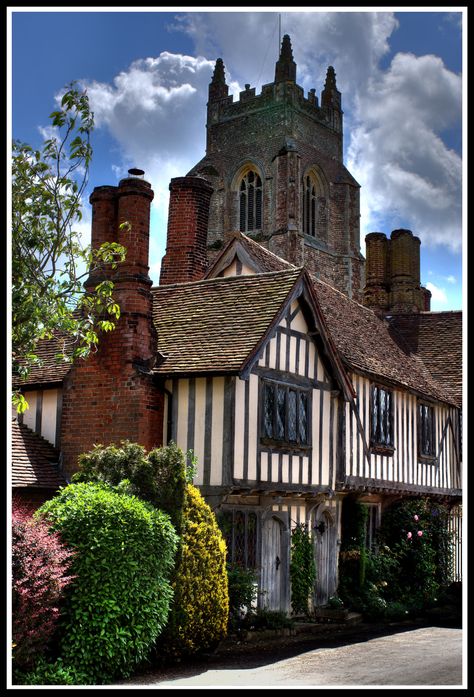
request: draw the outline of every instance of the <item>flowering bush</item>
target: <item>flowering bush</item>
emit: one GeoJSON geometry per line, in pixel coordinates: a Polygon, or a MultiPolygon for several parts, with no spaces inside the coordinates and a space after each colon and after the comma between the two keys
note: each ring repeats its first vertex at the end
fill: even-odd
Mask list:
{"type": "Polygon", "coordinates": [[[371,617],[382,617],[391,618],[407,614],[417,614],[438,600],[441,590],[447,587],[451,579],[452,549],[448,523],[449,511],[445,505],[423,498],[397,501],[383,513],[381,526],[378,532],[378,543],[376,549],[365,551],[366,564],[365,573],[361,575],[361,568],[363,527],[357,515],[357,504],[346,509],[346,533],[340,556],[340,575],[339,592],[347,604],[371,617]]]}
{"type": "Polygon", "coordinates": [[[41,656],[47,652],[57,628],[64,591],[73,578],[69,573],[73,552],[62,543],[59,533],[50,533],[47,523],[32,518],[26,509],[14,500],[12,510],[12,630],[14,671],[32,668],[41,656]]]}

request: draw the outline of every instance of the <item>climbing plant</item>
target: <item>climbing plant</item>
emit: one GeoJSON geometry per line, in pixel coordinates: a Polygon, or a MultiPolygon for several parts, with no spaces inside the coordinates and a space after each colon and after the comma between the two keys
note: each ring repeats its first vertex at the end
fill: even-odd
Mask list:
{"type": "Polygon", "coordinates": [[[298,614],[308,614],[310,597],[313,591],[316,577],[316,570],[314,558],[312,538],[306,523],[300,523],[293,528],[291,536],[291,555],[290,568],[291,590],[291,604],[293,613],[298,614]]]}

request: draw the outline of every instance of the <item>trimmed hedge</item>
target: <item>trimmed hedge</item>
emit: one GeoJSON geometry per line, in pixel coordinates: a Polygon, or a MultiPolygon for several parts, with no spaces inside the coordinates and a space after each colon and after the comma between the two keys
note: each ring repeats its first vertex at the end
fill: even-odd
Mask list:
{"type": "Polygon", "coordinates": [[[77,577],[68,589],[66,609],[67,616],[60,644],[60,653],[65,665],[86,675],[92,684],[107,682],[118,676],[127,677],[138,663],[146,657],[166,623],[172,594],[169,576],[172,569],[178,538],[167,515],[135,497],[117,491],[102,483],[76,483],[65,488],[53,499],[45,503],[37,513],[48,521],[54,531],[59,531],[65,542],[76,550],[72,570],[77,577]]]}

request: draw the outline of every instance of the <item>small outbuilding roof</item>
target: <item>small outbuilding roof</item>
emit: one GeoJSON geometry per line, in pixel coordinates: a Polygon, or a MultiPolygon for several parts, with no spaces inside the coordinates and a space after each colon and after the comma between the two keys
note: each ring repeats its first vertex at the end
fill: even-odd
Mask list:
{"type": "Polygon", "coordinates": [[[65,485],[66,481],[59,471],[58,465],[59,459],[59,453],[47,440],[23,424],[14,419],[12,423],[12,488],[23,487],[45,489],[56,489],[60,486],[65,485]]]}

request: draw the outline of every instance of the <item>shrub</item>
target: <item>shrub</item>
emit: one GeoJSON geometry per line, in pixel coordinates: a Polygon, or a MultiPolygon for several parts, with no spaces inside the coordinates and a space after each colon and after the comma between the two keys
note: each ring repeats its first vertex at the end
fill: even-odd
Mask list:
{"type": "Polygon", "coordinates": [[[69,574],[72,553],[62,542],[58,533],[50,533],[47,523],[31,518],[27,511],[14,502],[12,510],[12,622],[13,664],[14,670],[31,668],[40,657],[46,654],[51,645],[57,626],[64,592],[72,577],[69,574]]]}
{"type": "Polygon", "coordinates": [[[227,564],[227,570],[229,605],[229,627],[236,629],[241,625],[243,618],[253,613],[253,605],[258,595],[257,576],[253,569],[243,568],[235,564],[227,564]]]}
{"type": "Polygon", "coordinates": [[[259,608],[251,619],[251,627],[258,630],[271,629],[291,628],[295,625],[293,621],[285,612],[276,610],[271,610],[264,608],[259,608]]]}
{"type": "MultiPolygon", "coordinates": [[[[149,502],[169,515],[176,530],[179,534],[182,524],[182,513],[185,495],[187,462],[182,451],[173,443],[165,447],[156,449],[147,453],[141,445],[122,440],[119,446],[112,445],[105,447],[99,444],[89,452],[80,455],[78,461],[80,469],[72,478],[72,482],[103,481],[115,486],[121,485],[121,489],[149,502]]],[[[190,466],[192,467],[192,459],[189,453],[190,466]]]]}
{"type": "Polygon", "coordinates": [[[448,528],[448,509],[442,505],[426,499],[412,499],[394,503],[384,514],[380,531],[380,539],[397,562],[397,573],[392,579],[389,590],[391,600],[401,601],[419,607],[433,603],[439,594],[441,588],[449,584],[449,571],[451,563],[451,538],[448,528]]]}
{"type": "Polygon", "coordinates": [[[75,685],[88,684],[88,680],[86,675],[63,664],[63,660],[59,658],[55,663],[47,663],[44,659],[40,659],[34,669],[26,673],[18,673],[15,684],[28,685],[75,685]]]}
{"type": "Polygon", "coordinates": [[[168,516],[135,497],[119,493],[104,483],[77,483],[66,487],[53,499],[42,506],[38,511],[76,552],[72,568],[76,576],[67,593],[67,616],[60,645],[62,659],[72,669],[85,673],[92,683],[106,682],[117,676],[127,676],[138,662],[145,658],[166,623],[172,592],[169,579],[177,543],[177,538],[168,516]]]}
{"type": "Polygon", "coordinates": [[[293,528],[291,536],[291,556],[290,569],[291,591],[291,603],[292,609],[295,614],[308,614],[309,610],[309,602],[311,595],[314,590],[314,584],[316,576],[316,572],[313,549],[313,545],[307,524],[298,524],[293,528]]]}
{"type": "Polygon", "coordinates": [[[167,628],[160,638],[158,650],[169,656],[176,657],[195,653],[215,647],[226,635],[229,610],[229,601],[226,568],[226,546],[214,515],[196,487],[188,483],[186,490],[186,501],[183,513],[183,527],[179,558],[173,581],[175,595],[167,628]]]}

